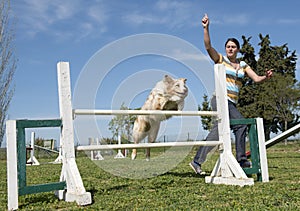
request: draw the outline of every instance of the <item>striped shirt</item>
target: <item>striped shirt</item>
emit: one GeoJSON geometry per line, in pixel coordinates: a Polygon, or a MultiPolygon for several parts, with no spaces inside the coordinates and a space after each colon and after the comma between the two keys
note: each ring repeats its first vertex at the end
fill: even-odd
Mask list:
{"type": "Polygon", "coordinates": [[[226,80],[227,92],[228,100],[229,100],[236,104],[238,100],[238,97],[239,91],[242,86],[242,80],[245,76],[245,71],[247,67],[249,67],[244,61],[240,61],[239,65],[239,69],[237,70],[233,67],[231,63],[227,57],[220,54],[220,58],[218,63],[224,65],[226,70],[226,80]]]}

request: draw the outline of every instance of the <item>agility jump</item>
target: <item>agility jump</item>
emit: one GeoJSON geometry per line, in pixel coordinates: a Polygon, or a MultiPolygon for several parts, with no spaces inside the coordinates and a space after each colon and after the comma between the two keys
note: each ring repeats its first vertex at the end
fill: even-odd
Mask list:
{"type": "MultiPolygon", "coordinates": [[[[106,110],[72,109],[70,73],[69,62],[59,62],[57,65],[58,83],[60,118],[55,120],[8,120],[6,129],[7,141],[8,203],[8,210],[18,209],[18,196],[21,195],[56,190],[56,195],[62,200],[71,202],[76,201],[78,205],[87,205],[92,203],[91,193],[86,191],[76,163],[75,155],[73,118],[77,115],[109,115],[124,114],[147,115],[155,114],[160,115],[189,116],[196,116],[207,115],[216,116],[218,121],[219,141],[174,142],[162,143],[135,144],[82,146],[77,147],[77,150],[121,149],[140,148],[147,148],[171,146],[214,146],[219,145],[220,156],[210,176],[205,177],[205,183],[233,185],[237,185],[241,186],[254,184],[254,179],[248,177],[235,158],[232,153],[230,134],[230,124],[228,112],[228,107],[225,80],[225,69],[223,65],[214,65],[215,84],[217,104],[218,112],[198,111],[158,111],[106,110]],[[25,129],[30,127],[61,127],[61,136],[60,140],[62,155],[62,168],[59,182],[52,184],[42,184],[37,187],[26,186],[26,165],[23,167],[23,160],[26,164],[26,155],[24,160],[23,149],[18,149],[25,145],[25,129]]],[[[264,133],[262,119],[258,118],[256,120],[257,135],[261,169],[260,170],[264,181],[268,182],[268,172],[264,133]]]]}

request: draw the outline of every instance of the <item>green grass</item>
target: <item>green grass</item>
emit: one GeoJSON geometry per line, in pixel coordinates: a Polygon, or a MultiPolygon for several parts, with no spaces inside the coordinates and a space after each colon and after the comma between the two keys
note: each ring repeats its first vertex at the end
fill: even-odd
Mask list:
{"type": "MultiPolygon", "coordinates": [[[[92,193],[93,204],[81,207],[74,203],[68,203],[57,199],[52,192],[29,195],[19,197],[19,210],[300,210],[300,141],[288,143],[288,145],[278,144],[268,149],[268,158],[270,183],[255,182],[255,185],[242,187],[236,186],[206,184],[203,176],[195,175],[188,165],[195,152],[196,148],[186,155],[177,149],[173,151],[169,150],[169,154],[163,154],[153,150],[151,162],[145,162],[143,152],[139,152],[138,160],[132,161],[128,158],[122,159],[115,159],[105,156],[105,160],[93,163],[87,156],[78,156],[77,162],[86,190],[92,193]]],[[[46,164],[44,165],[27,167],[27,181],[33,184],[59,181],[61,165],[46,164]]],[[[0,210],[7,210],[6,172],[6,161],[0,159],[0,210]]],[[[209,176],[218,155],[213,153],[203,167],[209,176]]]]}

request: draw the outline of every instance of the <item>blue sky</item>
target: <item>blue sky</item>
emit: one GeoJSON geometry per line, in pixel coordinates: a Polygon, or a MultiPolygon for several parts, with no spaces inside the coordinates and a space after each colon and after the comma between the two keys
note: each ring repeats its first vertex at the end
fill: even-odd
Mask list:
{"type": "MultiPolygon", "coordinates": [[[[108,72],[103,73],[103,63],[107,58],[100,57],[103,50],[109,49],[121,39],[129,39],[136,35],[153,33],[178,39],[186,46],[190,45],[202,52],[207,57],[203,44],[203,32],[201,24],[201,19],[206,12],[209,16],[211,21],[210,28],[212,44],[219,52],[224,53],[224,41],[229,37],[237,37],[241,42],[241,36],[252,37],[251,42],[258,52],[259,33],[270,35],[271,45],[281,45],[287,43],[290,50],[300,51],[300,17],[298,9],[300,5],[298,0],[277,1],[271,4],[267,1],[235,1],[231,4],[226,1],[197,1],[145,0],[141,1],[117,0],[20,0],[12,2],[12,11],[16,18],[15,30],[16,34],[15,46],[18,65],[14,82],[16,86],[15,94],[8,112],[10,119],[18,119],[55,118],[59,117],[57,86],[56,64],[60,61],[70,61],[72,84],[72,89],[80,95],[74,105],[80,107],[87,106],[83,102],[85,95],[90,90],[79,89],[82,77],[89,67],[95,70],[96,75],[89,75],[91,80],[98,77],[102,77],[101,84],[97,84],[94,101],[94,108],[105,109],[118,109],[121,103],[127,101],[126,104],[131,107],[140,107],[143,103],[152,86],[166,73],[176,77],[186,77],[189,90],[189,98],[185,110],[196,109],[197,104],[201,103],[203,94],[213,89],[209,67],[212,71],[212,63],[193,51],[185,51],[184,47],[163,55],[131,55],[132,57],[121,60],[108,72]],[[196,62],[205,71],[197,78],[198,70],[191,71],[183,61],[196,62]],[[91,65],[96,61],[96,66],[91,65]]],[[[177,121],[175,117],[172,123],[164,123],[162,133],[173,134],[178,133],[178,123],[182,130],[181,134],[184,138],[188,135],[203,138],[206,134],[198,128],[198,120],[193,119],[187,123],[183,120],[177,121]]],[[[96,136],[93,131],[89,131],[87,118],[82,118],[78,125],[85,127],[86,135],[78,139],[85,139],[90,136],[96,136]]],[[[57,131],[39,131],[38,136],[58,139],[57,131]]],[[[115,51],[109,55],[109,59],[113,58],[124,52],[123,45],[117,45],[115,51]]],[[[159,43],[155,41],[145,48],[164,46],[167,43],[159,43]]],[[[108,136],[106,132],[100,130],[100,136],[108,136]]],[[[299,68],[297,64],[297,79],[300,79],[299,68]]],[[[106,127],[100,123],[97,127],[106,127]]],[[[90,81],[84,81],[88,86],[90,81]]],[[[131,48],[127,46],[126,51],[131,48]]]]}

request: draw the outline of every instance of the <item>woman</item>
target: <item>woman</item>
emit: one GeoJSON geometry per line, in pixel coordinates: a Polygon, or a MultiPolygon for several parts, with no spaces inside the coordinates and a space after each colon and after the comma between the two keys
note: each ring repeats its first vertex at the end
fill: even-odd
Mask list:
{"type": "MultiPolygon", "coordinates": [[[[202,24],[204,31],[204,44],[207,51],[210,57],[214,62],[216,64],[223,64],[226,69],[226,81],[228,102],[229,116],[230,119],[242,119],[244,118],[238,110],[236,106],[238,100],[238,96],[239,90],[242,85],[242,80],[244,77],[246,75],[252,79],[256,83],[262,82],[268,79],[272,76],[272,70],[266,71],[266,75],[262,76],[258,76],[245,62],[237,60],[237,55],[240,49],[240,45],[237,39],[233,38],[229,38],[225,43],[226,57],[217,52],[211,45],[210,37],[209,32],[209,19],[206,13],[202,20],[202,24]]],[[[235,136],[236,148],[236,158],[239,163],[241,167],[246,168],[251,166],[251,164],[247,159],[245,151],[245,142],[247,130],[247,125],[232,125],[231,128],[235,136]]],[[[205,147],[200,147],[190,165],[197,175],[202,173],[201,164],[206,161],[207,154],[211,151],[213,147],[209,146],[203,146],[205,147]]],[[[209,141],[213,141],[218,140],[218,126],[216,122],[205,140],[209,141]]],[[[214,96],[211,102],[212,109],[216,111],[216,101],[214,96]]]]}

